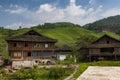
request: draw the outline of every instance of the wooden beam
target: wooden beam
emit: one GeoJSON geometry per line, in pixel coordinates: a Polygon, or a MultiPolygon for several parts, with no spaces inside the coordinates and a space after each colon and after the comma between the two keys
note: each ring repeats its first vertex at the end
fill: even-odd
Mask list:
{"type": "Polygon", "coordinates": [[[91,55],[89,55],[89,62],[91,62],[91,55]]]}
{"type": "Polygon", "coordinates": [[[117,57],[115,53],[114,58],[115,56],[115,60],[117,60],[117,57]]]}

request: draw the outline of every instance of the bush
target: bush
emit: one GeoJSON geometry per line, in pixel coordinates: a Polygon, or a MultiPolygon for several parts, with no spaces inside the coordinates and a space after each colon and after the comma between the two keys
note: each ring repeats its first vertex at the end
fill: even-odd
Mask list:
{"type": "Polygon", "coordinates": [[[31,69],[21,69],[13,74],[12,77],[13,78],[18,79],[16,80],[20,79],[24,79],[23,80],[29,79],[38,80],[40,78],[41,74],[39,69],[35,68],[31,69]]]}
{"type": "Polygon", "coordinates": [[[0,78],[2,78],[2,80],[62,80],[66,77],[70,75],[73,71],[71,68],[67,68],[67,71],[66,68],[54,67],[55,68],[45,69],[34,68],[28,69],[21,69],[13,73],[7,74],[6,73],[4,70],[0,70],[2,72],[0,72],[2,75],[0,78]]]}
{"type": "Polygon", "coordinates": [[[56,68],[58,67],[54,68],[56,67],[52,68],[51,67],[50,71],[49,71],[47,76],[49,77],[47,78],[55,79],[55,80],[60,78],[60,77],[64,76],[65,72],[65,69],[61,68],[56,68]]]}
{"type": "Polygon", "coordinates": [[[79,55],[77,58],[77,62],[88,62],[88,57],[85,55],[79,55]]]}
{"type": "Polygon", "coordinates": [[[70,75],[73,71],[71,68],[64,68],[58,67],[54,67],[50,69],[48,73],[44,74],[44,77],[46,74],[46,77],[50,80],[63,80],[65,77],[70,75]]]}

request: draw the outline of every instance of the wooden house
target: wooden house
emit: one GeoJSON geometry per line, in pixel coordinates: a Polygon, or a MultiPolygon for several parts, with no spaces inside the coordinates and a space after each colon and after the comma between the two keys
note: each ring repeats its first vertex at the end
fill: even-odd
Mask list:
{"type": "MultiPolygon", "coordinates": [[[[40,34],[37,32],[33,30],[31,30],[19,36],[9,37],[6,38],[8,49],[9,55],[11,60],[14,61],[14,64],[16,60],[17,61],[15,65],[19,64],[23,65],[22,62],[23,64],[22,60],[23,61],[25,62],[25,60],[27,64],[29,60],[30,61],[36,60],[37,61],[35,62],[39,62],[37,60],[43,59],[52,59],[52,55],[54,54],[54,48],[55,44],[57,41],[57,40],[49,38],[40,34]]],[[[29,63],[28,65],[30,65],[29,63]]]]}
{"type": "Polygon", "coordinates": [[[88,50],[88,54],[87,54],[89,57],[89,61],[93,61],[96,60],[94,61],[99,60],[116,60],[120,59],[120,40],[114,38],[110,36],[105,34],[106,35],[104,35],[95,41],[93,42],[89,45],[88,45],[86,49],[88,50]]]}
{"type": "Polygon", "coordinates": [[[55,55],[57,60],[65,60],[67,56],[68,54],[69,56],[72,52],[72,51],[71,47],[67,46],[68,45],[64,45],[60,47],[55,47],[55,55]]]}

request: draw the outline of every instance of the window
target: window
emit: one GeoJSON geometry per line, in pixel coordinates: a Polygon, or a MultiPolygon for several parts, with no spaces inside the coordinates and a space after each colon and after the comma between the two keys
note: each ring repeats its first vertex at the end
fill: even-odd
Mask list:
{"type": "Polygon", "coordinates": [[[28,47],[28,43],[25,43],[25,47],[28,47]]]}
{"type": "Polygon", "coordinates": [[[17,43],[14,43],[13,46],[16,47],[17,47],[17,43]]]}
{"type": "Polygon", "coordinates": [[[13,46],[16,47],[20,47],[22,46],[18,43],[13,43],[13,46]]]}
{"type": "Polygon", "coordinates": [[[45,48],[48,48],[48,44],[45,44],[45,48]]]}
{"type": "Polygon", "coordinates": [[[50,52],[45,52],[40,55],[42,56],[50,56],[51,55],[50,52]]]}
{"type": "Polygon", "coordinates": [[[102,48],[101,47],[100,52],[106,52],[113,53],[114,52],[114,48],[102,48]]]}
{"type": "Polygon", "coordinates": [[[32,56],[39,56],[39,52],[32,52],[32,56]]]}
{"type": "Polygon", "coordinates": [[[17,56],[17,53],[14,53],[14,56],[17,56]]]}
{"type": "Polygon", "coordinates": [[[41,44],[37,43],[35,43],[34,46],[34,48],[37,48],[41,47],[41,44]]]}
{"type": "Polygon", "coordinates": [[[31,52],[29,52],[28,51],[27,56],[31,56],[31,52]]]}
{"type": "Polygon", "coordinates": [[[111,42],[107,41],[107,45],[108,44],[111,42]]]}
{"type": "Polygon", "coordinates": [[[21,52],[14,52],[13,56],[18,57],[22,56],[21,52]]]}
{"type": "Polygon", "coordinates": [[[18,53],[17,56],[21,56],[21,53],[18,53]]]}

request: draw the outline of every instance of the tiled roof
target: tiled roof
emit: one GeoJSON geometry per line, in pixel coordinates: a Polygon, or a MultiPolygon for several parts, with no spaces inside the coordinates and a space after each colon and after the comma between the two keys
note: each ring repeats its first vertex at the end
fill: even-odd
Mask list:
{"type": "Polygon", "coordinates": [[[27,32],[22,35],[13,37],[8,37],[7,36],[6,41],[26,41],[39,42],[57,42],[57,40],[55,39],[49,38],[40,34],[37,32],[33,30],[31,30],[27,32]]]}
{"type": "Polygon", "coordinates": [[[56,49],[54,50],[57,51],[70,51],[71,52],[72,51],[71,47],[70,47],[66,45],[63,46],[54,48],[56,49]]]}

